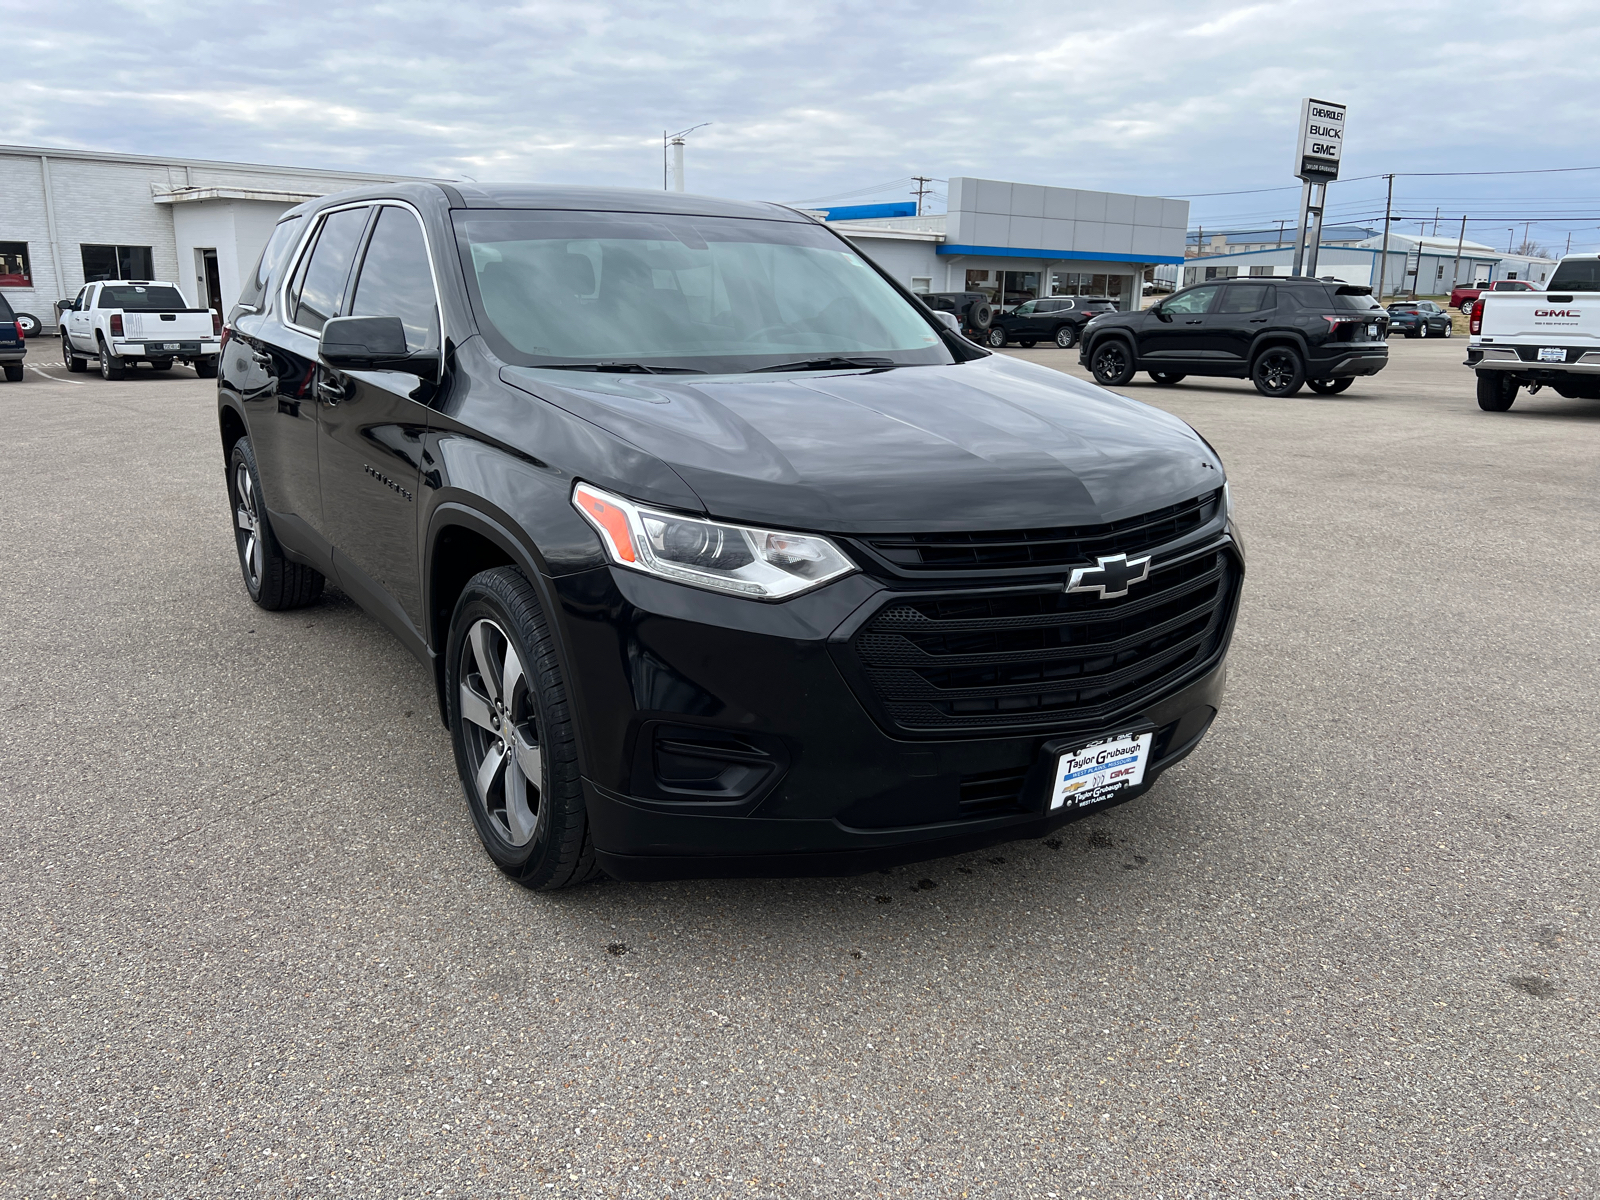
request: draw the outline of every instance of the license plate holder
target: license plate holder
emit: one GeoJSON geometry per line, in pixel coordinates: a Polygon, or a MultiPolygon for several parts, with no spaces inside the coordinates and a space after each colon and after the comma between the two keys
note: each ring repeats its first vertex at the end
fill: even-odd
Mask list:
{"type": "Polygon", "coordinates": [[[1541,362],[1554,363],[1566,363],[1566,352],[1564,348],[1554,347],[1543,347],[1538,350],[1537,360],[1541,362]]]}
{"type": "Polygon", "coordinates": [[[1046,796],[1046,813],[1093,807],[1142,784],[1150,762],[1154,729],[1148,726],[1086,742],[1057,741],[1044,748],[1052,760],[1049,790],[1046,796]]]}

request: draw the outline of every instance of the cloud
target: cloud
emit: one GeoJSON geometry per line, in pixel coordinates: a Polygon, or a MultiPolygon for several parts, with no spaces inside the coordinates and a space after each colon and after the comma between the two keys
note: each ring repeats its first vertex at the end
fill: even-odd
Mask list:
{"type": "MultiPolygon", "coordinates": [[[[688,149],[690,187],[717,194],[781,199],[851,191],[874,179],[963,173],[1170,195],[1288,184],[1294,124],[1302,95],[1326,95],[1350,105],[1347,174],[1569,164],[1589,141],[1588,83],[1600,44],[1589,4],[1505,4],[1471,10],[1437,0],[1414,0],[1400,9],[1290,1],[1244,4],[1197,0],[1071,6],[1037,0],[968,6],[823,0],[806,4],[428,3],[399,0],[370,5],[142,2],[105,6],[92,24],[77,10],[0,0],[10,51],[0,139],[14,142],[405,173],[658,187],[661,131],[711,120],[688,149]]],[[[1291,193],[1196,205],[1196,216],[1282,212],[1294,204],[1291,193]]],[[[1337,190],[1351,212],[1371,210],[1378,185],[1350,184],[1337,190]]]]}

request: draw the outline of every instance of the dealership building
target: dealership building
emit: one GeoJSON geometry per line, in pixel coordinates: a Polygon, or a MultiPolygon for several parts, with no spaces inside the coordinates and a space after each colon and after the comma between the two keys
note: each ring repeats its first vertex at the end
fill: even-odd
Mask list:
{"type": "Polygon", "coordinates": [[[1158,265],[1183,263],[1189,206],[1188,201],[956,176],[948,181],[948,212],[917,217],[911,206],[869,206],[871,213],[849,208],[822,210],[817,214],[901,282],[917,292],[979,292],[1006,306],[1040,296],[1090,295],[1115,297],[1124,307],[1137,306],[1149,271],[1158,265]]]}
{"type": "MultiPolygon", "coordinates": [[[[0,286],[15,311],[30,313],[53,331],[55,302],[73,297],[87,281],[112,277],[175,281],[193,305],[229,312],[280,214],[300,202],[345,189],[416,177],[0,145],[0,286]]],[[[918,216],[910,203],[812,211],[913,291],[972,291],[1009,305],[1038,296],[1097,295],[1137,303],[1151,267],[1183,263],[1188,203],[1178,200],[964,177],[948,180],[948,212],[918,216]]]]}
{"type": "Polygon", "coordinates": [[[345,189],[408,177],[0,145],[0,288],[14,310],[33,314],[53,331],[55,301],[72,298],[86,281],[109,278],[161,279],[176,282],[195,307],[213,307],[226,314],[239,296],[241,277],[252,269],[280,213],[303,201],[345,189]]]}

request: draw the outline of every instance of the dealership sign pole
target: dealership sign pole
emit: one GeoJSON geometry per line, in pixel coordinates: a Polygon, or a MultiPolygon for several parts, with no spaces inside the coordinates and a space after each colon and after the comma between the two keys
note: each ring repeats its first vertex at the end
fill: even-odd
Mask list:
{"type": "Polygon", "coordinates": [[[1296,157],[1296,175],[1304,183],[1292,274],[1316,275],[1327,183],[1337,180],[1342,149],[1346,110],[1343,104],[1310,98],[1303,100],[1296,157]]]}

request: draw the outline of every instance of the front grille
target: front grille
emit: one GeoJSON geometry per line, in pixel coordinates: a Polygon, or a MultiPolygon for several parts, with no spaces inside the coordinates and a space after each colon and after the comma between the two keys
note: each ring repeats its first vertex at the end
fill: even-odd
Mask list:
{"type": "Polygon", "coordinates": [[[860,539],[872,552],[904,571],[986,571],[1094,562],[1097,557],[1123,553],[1131,555],[1169,543],[1215,519],[1221,496],[1220,489],[1187,501],[1116,522],[1087,526],[1001,531],[934,533],[868,536],[860,539]]]}
{"type": "Polygon", "coordinates": [[[1125,597],[1105,602],[1088,593],[999,591],[894,599],[867,622],[850,643],[873,701],[890,724],[908,732],[1099,723],[1136,708],[1210,662],[1225,639],[1238,574],[1231,553],[1222,547],[1156,570],[1125,597]]]}

